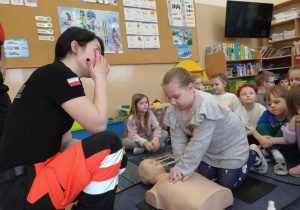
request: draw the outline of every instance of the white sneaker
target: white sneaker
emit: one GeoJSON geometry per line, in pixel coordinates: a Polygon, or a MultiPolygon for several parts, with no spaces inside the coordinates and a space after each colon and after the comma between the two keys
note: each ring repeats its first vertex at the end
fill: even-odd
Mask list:
{"type": "Polygon", "coordinates": [[[133,155],[137,155],[142,154],[145,150],[145,148],[137,147],[136,146],[133,150],[133,155]]]}
{"type": "Polygon", "coordinates": [[[160,144],[160,148],[161,148],[165,147],[165,143],[163,142],[164,143],[160,144]]]}
{"type": "Polygon", "coordinates": [[[268,168],[268,167],[267,163],[263,155],[257,145],[253,144],[252,144],[248,147],[250,147],[250,150],[254,150],[258,154],[262,164],[261,165],[260,167],[255,167],[257,166],[253,165],[254,166],[256,171],[259,173],[266,173],[268,168]]]}

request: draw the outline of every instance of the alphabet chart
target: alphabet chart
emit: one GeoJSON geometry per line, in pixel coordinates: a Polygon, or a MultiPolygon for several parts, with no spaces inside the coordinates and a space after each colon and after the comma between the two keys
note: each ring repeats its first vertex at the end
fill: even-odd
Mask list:
{"type": "Polygon", "coordinates": [[[158,25],[155,0],[124,0],[124,12],[125,18],[128,47],[130,49],[160,49],[159,36],[158,25]]]}

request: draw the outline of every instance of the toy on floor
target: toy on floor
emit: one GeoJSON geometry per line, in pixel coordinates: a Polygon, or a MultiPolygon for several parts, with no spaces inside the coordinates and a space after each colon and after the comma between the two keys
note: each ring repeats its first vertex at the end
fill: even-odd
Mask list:
{"type": "Polygon", "coordinates": [[[169,174],[165,170],[163,166],[154,159],[146,159],[141,162],[138,169],[138,174],[144,184],[155,184],[152,188],[146,192],[145,199],[148,204],[158,209],[180,210],[184,209],[195,210],[202,210],[206,209],[215,210],[225,209],[229,206],[233,205],[233,196],[231,190],[215,183],[205,178],[195,171],[190,178],[184,182],[180,181],[174,184],[168,180],[169,174]]]}

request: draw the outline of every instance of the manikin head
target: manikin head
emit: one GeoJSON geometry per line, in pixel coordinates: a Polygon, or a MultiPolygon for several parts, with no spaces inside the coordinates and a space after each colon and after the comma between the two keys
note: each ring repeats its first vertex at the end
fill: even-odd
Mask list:
{"type": "Polygon", "coordinates": [[[138,175],[144,184],[155,184],[155,179],[159,174],[166,173],[166,171],[164,167],[160,163],[153,159],[144,159],[139,165],[138,171],[138,175]]]}

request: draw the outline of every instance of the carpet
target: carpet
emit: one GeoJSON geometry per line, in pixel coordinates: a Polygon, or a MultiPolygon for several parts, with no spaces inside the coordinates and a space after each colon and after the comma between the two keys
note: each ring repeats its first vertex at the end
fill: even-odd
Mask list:
{"type": "Polygon", "coordinates": [[[122,190],[124,190],[128,188],[141,182],[140,178],[138,176],[138,169],[139,163],[145,159],[150,159],[148,158],[154,159],[160,162],[165,168],[167,172],[175,165],[175,161],[173,157],[171,144],[170,146],[168,143],[165,147],[161,148],[156,152],[146,152],[142,154],[134,156],[131,151],[126,151],[126,152],[128,159],[127,165],[125,170],[121,175],[120,174],[118,187],[122,190]]]}
{"type": "MultiPolygon", "coordinates": [[[[274,174],[273,170],[275,163],[275,161],[270,161],[272,162],[268,162],[268,169],[266,173],[262,174],[261,175],[277,180],[287,183],[291,184],[300,185],[300,178],[298,177],[294,177],[290,175],[289,174],[285,176],[281,176],[274,174]]],[[[293,161],[287,161],[288,170],[300,164],[300,159],[293,161]]]]}
{"type": "Polygon", "coordinates": [[[255,202],[261,198],[266,195],[273,190],[277,186],[274,184],[272,184],[250,176],[248,176],[244,181],[239,188],[234,191],[233,192],[233,196],[238,199],[249,204],[251,204],[255,202]]]}
{"type": "MultiPolygon", "coordinates": [[[[300,210],[300,199],[299,201],[300,193],[300,187],[296,185],[289,184],[254,173],[250,173],[250,177],[278,186],[266,195],[262,197],[255,202],[251,204],[242,201],[234,197],[234,204],[225,210],[256,210],[267,209],[269,199],[275,201],[275,209],[290,209],[291,206],[293,210],[300,210]]],[[[144,200],[146,191],[150,189],[152,186],[139,183],[125,190],[120,192],[116,195],[115,204],[115,210],[135,210],[139,209],[135,206],[144,200]]]]}

